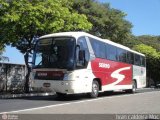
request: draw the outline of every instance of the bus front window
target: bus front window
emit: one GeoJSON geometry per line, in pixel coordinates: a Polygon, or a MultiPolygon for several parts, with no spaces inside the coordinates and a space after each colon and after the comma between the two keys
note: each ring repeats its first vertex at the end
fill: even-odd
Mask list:
{"type": "Polygon", "coordinates": [[[36,68],[51,68],[68,69],[73,69],[74,65],[74,59],[75,43],[75,39],[70,37],[57,37],[55,38],[47,38],[41,39],[37,42],[35,51],[34,60],[35,65],[33,66],[36,68]]]}

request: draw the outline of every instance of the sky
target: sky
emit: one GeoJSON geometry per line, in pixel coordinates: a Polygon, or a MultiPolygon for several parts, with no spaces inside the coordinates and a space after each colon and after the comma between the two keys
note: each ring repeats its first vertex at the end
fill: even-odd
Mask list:
{"type": "Polygon", "coordinates": [[[98,0],[101,2],[106,3],[110,3],[111,8],[114,8],[122,11],[127,14],[126,19],[131,22],[133,26],[132,31],[133,34],[137,36],[140,35],[148,34],[151,35],[160,35],[160,0],[98,0]]]}
{"type": "MultiPolygon", "coordinates": [[[[127,20],[131,22],[133,26],[132,31],[133,35],[139,36],[140,35],[160,35],[160,0],[99,0],[100,2],[105,3],[110,3],[111,8],[117,9],[127,14],[128,15],[124,18],[127,20]]],[[[6,50],[3,55],[9,57],[10,61],[8,62],[13,63],[24,64],[24,58],[22,54],[15,48],[8,46],[7,45],[6,50]]]]}

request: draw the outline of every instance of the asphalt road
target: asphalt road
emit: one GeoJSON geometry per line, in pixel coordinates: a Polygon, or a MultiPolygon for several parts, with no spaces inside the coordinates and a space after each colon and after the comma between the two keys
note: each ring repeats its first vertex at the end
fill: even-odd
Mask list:
{"type": "Polygon", "coordinates": [[[14,99],[1,99],[0,102],[0,113],[6,112],[13,113],[20,113],[25,114],[23,113],[32,114],[37,114],[41,113],[46,114],[94,114],[108,114],[135,113],[142,113],[146,114],[151,113],[159,113],[160,115],[160,101],[159,103],[160,97],[160,89],[141,89],[143,90],[138,90],[136,94],[127,94],[123,92],[116,92],[111,94],[109,93],[101,93],[99,97],[97,99],[93,99],[87,98],[87,96],[83,94],[79,95],[69,95],[63,99],[57,99],[55,95],[51,96],[35,97],[26,97],[14,99]],[[10,112],[13,111],[15,112],[10,112]]]}

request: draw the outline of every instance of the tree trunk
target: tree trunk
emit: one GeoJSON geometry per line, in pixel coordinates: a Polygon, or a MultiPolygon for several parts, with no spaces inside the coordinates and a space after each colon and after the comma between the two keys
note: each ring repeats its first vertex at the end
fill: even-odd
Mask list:
{"type": "Polygon", "coordinates": [[[27,72],[25,78],[26,78],[25,83],[24,89],[25,93],[29,93],[30,92],[29,89],[29,78],[31,70],[31,69],[28,63],[29,57],[29,52],[26,52],[26,54],[24,56],[26,66],[27,70],[27,72]]]}

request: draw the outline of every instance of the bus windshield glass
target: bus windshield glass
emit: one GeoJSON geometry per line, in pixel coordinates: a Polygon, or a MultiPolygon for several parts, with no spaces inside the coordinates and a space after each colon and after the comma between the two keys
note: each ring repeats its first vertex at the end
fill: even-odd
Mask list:
{"type": "Polygon", "coordinates": [[[34,68],[49,68],[66,69],[73,69],[74,63],[74,57],[75,43],[75,39],[71,37],[56,37],[54,38],[45,38],[41,39],[37,42],[35,51],[34,56],[34,68]]]}

